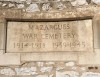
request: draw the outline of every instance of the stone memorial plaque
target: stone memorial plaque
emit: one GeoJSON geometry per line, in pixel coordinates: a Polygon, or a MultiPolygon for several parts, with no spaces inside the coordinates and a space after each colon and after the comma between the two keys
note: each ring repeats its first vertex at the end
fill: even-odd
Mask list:
{"type": "Polygon", "coordinates": [[[90,19],[86,19],[88,20],[81,20],[69,21],[49,22],[51,21],[45,22],[31,22],[23,22],[9,21],[7,24],[7,31],[6,52],[55,52],[60,51],[58,52],[71,51],[92,51],[93,49],[93,43],[92,26],[92,20],[90,19]]]}

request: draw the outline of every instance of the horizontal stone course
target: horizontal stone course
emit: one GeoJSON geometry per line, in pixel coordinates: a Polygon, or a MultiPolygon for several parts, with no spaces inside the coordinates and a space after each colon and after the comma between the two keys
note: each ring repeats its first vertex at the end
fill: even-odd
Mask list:
{"type": "Polygon", "coordinates": [[[68,61],[62,62],[51,62],[47,61],[47,62],[28,62],[24,63],[20,66],[12,67],[13,66],[9,67],[11,66],[7,67],[0,67],[0,77],[4,77],[2,76],[7,77],[5,76],[12,77],[98,77],[100,76],[100,72],[97,70],[100,70],[100,67],[97,67],[97,69],[88,69],[88,68],[92,67],[90,68],[95,68],[95,66],[89,66],[91,67],[87,66],[80,66],[80,68],[77,64],[76,66],[76,62],[73,62],[74,64],[75,65],[71,66],[72,64],[69,63],[73,63],[71,62],[66,62],[68,61]],[[45,65],[43,66],[38,66],[39,63],[41,63],[45,65]],[[75,68],[73,67],[77,67],[76,71],[75,69],[71,69],[73,68],[75,68]],[[68,65],[66,67],[66,63],[70,65],[68,65]],[[50,64],[54,63],[53,64],[53,65],[50,64]],[[95,72],[92,71],[94,70],[95,72]],[[58,69],[59,67],[59,71],[58,69]],[[26,66],[27,65],[29,66],[26,66]]]}

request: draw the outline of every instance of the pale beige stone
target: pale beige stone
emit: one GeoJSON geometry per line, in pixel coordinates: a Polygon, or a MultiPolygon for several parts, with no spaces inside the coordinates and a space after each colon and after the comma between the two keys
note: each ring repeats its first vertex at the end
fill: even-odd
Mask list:
{"type": "Polygon", "coordinates": [[[40,71],[44,73],[47,72],[52,72],[53,68],[52,66],[47,66],[49,67],[41,67],[40,71]]]}
{"type": "Polygon", "coordinates": [[[52,53],[22,53],[21,56],[21,61],[77,61],[78,56],[77,53],[69,53],[61,52],[57,53],[56,52],[52,53]]]}
{"type": "Polygon", "coordinates": [[[50,77],[47,75],[38,75],[35,77],[50,77]]]}
{"type": "Polygon", "coordinates": [[[37,62],[37,64],[39,67],[43,67],[44,66],[44,62],[37,62]]]}
{"type": "Polygon", "coordinates": [[[6,40],[5,35],[5,25],[2,21],[2,23],[0,23],[0,49],[5,49],[5,38],[6,40]]]}
{"type": "Polygon", "coordinates": [[[58,22],[8,22],[7,35],[7,52],[53,52],[57,51],[61,52],[66,51],[91,51],[93,50],[93,46],[92,29],[92,20],[80,20],[78,21],[74,21],[58,22]]]}
{"type": "Polygon", "coordinates": [[[5,53],[5,51],[4,50],[0,50],[0,66],[13,65],[20,65],[21,64],[20,59],[20,54],[16,53],[18,54],[14,53],[5,53]]]}
{"type": "Polygon", "coordinates": [[[68,62],[64,65],[69,66],[74,66],[76,64],[73,62],[68,62]]]}
{"type": "Polygon", "coordinates": [[[100,63],[100,61],[98,60],[100,57],[100,49],[94,49],[94,52],[92,53],[84,53],[86,54],[83,53],[82,55],[82,52],[79,56],[79,66],[81,64],[82,65],[86,65],[84,64],[91,65],[99,65],[100,63]]]}
{"type": "Polygon", "coordinates": [[[100,23],[100,15],[96,15],[94,18],[93,22],[93,26],[94,36],[94,48],[98,48],[96,49],[100,48],[100,33],[99,35],[100,31],[100,25],[99,27],[100,23]]]}
{"type": "Polygon", "coordinates": [[[15,75],[14,69],[13,71],[11,68],[5,68],[0,70],[0,74],[11,76],[15,75]]]}
{"type": "Polygon", "coordinates": [[[65,72],[56,71],[56,77],[79,77],[79,73],[75,71],[63,71],[65,72]]]}
{"type": "Polygon", "coordinates": [[[37,72],[37,68],[35,67],[23,67],[21,68],[15,68],[16,74],[19,75],[25,75],[23,76],[28,75],[36,75],[37,74],[36,70],[37,72]]]}
{"type": "Polygon", "coordinates": [[[100,77],[100,73],[90,72],[86,72],[82,73],[81,77],[100,77]]]}

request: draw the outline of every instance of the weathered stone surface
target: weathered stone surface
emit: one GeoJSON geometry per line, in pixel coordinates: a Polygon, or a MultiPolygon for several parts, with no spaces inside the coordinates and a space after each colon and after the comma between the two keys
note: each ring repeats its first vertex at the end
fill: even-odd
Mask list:
{"type": "Polygon", "coordinates": [[[100,64],[100,61],[98,61],[98,58],[100,58],[100,49],[94,49],[94,52],[92,53],[87,53],[89,52],[85,53],[80,53],[79,60],[78,59],[79,65],[85,65],[83,64],[91,65],[89,64],[93,65],[97,65],[100,64]]]}
{"type": "Polygon", "coordinates": [[[92,0],[93,3],[98,4],[100,5],[100,0],[92,0]]]}
{"type": "Polygon", "coordinates": [[[44,66],[44,63],[42,62],[37,62],[37,65],[40,67],[44,66]]]}
{"type": "Polygon", "coordinates": [[[65,4],[61,3],[62,2],[58,2],[54,4],[57,6],[55,6],[58,10],[62,10],[66,8],[65,4]]]}
{"type": "Polygon", "coordinates": [[[79,73],[74,71],[70,71],[58,72],[58,70],[56,73],[56,77],[78,77],[79,75],[79,73]]]}
{"type": "Polygon", "coordinates": [[[15,68],[15,70],[18,76],[19,75],[36,75],[37,74],[36,71],[37,71],[36,67],[24,67],[20,68],[15,68]]]}
{"type": "Polygon", "coordinates": [[[38,22],[40,23],[36,22],[8,22],[7,37],[7,52],[47,52],[64,51],[92,51],[93,47],[92,36],[92,24],[91,20],[82,20],[84,21],[80,20],[82,21],[77,21],[55,22],[38,22]],[[86,37],[90,36],[89,37],[89,38],[86,37]],[[84,35],[84,39],[83,37],[84,35]],[[83,25],[80,25],[81,24],[83,25]]]}
{"type": "Polygon", "coordinates": [[[24,8],[24,4],[18,4],[17,7],[20,8],[24,8]]]}
{"type": "Polygon", "coordinates": [[[50,77],[47,75],[37,75],[39,76],[35,76],[38,77],[50,77]]]}
{"type": "Polygon", "coordinates": [[[3,18],[16,19],[20,18],[18,19],[20,19],[22,15],[21,10],[17,10],[13,9],[14,10],[6,9],[2,9],[3,18]]]}
{"type": "Polygon", "coordinates": [[[5,45],[5,25],[1,20],[0,25],[0,49],[4,49],[5,45]]]}
{"type": "Polygon", "coordinates": [[[100,77],[100,73],[96,73],[90,72],[84,72],[81,77],[100,77]]]}
{"type": "Polygon", "coordinates": [[[26,12],[33,12],[40,11],[38,5],[36,4],[31,4],[30,6],[26,8],[26,12]]]}
{"type": "Polygon", "coordinates": [[[10,9],[11,7],[15,7],[15,4],[10,3],[9,5],[10,9]]]}
{"type": "Polygon", "coordinates": [[[66,63],[66,66],[74,66],[76,64],[73,62],[70,62],[66,63]]]}
{"type": "Polygon", "coordinates": [[[81,67],[81,69],[80,67],[81,71],[86,71],[86,67],[81,67]]]}
{"type": "Polygon", "coordinates": [[[95,18],[94,22],[93,20],[93,25],[94,37],[94,48],[99,49],[100,47],[100,42],[99,44],[100,40],[99,41],[100,38],[100,34],[99,36],[100,30],[99,31],[100,25],[99,27],[100,23],[100,15],[96,15],[95,18]]]}
{"type": "Polygon", "coordinates": [[[10,68],[5,68],[0,70],[0,74],[12,76],[13,75],[15,75],[15,72],[10,68]]]}
{"type": "Polygon", "coordinates": [[[83,5],[87,5],[87,1],[85,0],[75,0],[71,2],[72,6],[78,6],[83,5]]]}
{"type": "Polygon", "coordinates": [[[53,69],[52,65],[51,67],[43,67],[39,70],[42,72],[51,72],[53,69]]]}
{"type": "Polygon", "coordinates": [[[25,53],[21,54],[21,61],[77,61],[78,56],[77,53],[72,53],[58,52],[59,53],[54,52],[52,53],[42,53],[44,54],[40,53],[25,53]],[[41,55],[40,56],[40,54],[41,54],[41,55]]]}
{"type": "MultiPolygon", "coordinates": [[[[100,4],[100,0],[1,0],[0,5],[0,18],[5,18],[16,19],[17,17],[18,21],[23,16],[24,19],[56,19],[61,18],[59,19],[67,18],[71,18],[86,17],[86,18],[89,16],[93,17],[96,15],[98,15],[96,21],[93,20],[93,28],[95,25],[94,34],[94,48],[96,48],[93,53],[89,53],[84,52],[80,53],[75,52],[71,53],[62,53],[64,52],[58,53],[43,53],[45,54],[39,53],[34,53],[36,54],[30,53],[22,53],[20,57],[20,54],[12,53],[5,53],[4,46],[2,43],[3,41],[1,40],[5,40],[2,36],[4,32],[4,30],[1,26],[1,23],[5,20],[0,19],[0,59],[0,66],[1,64],[0,71],[0,77],[40,77],[74,77],[100,77],[99,68],[99,67],[100,61],[98,61],[100,57],[100,53],[99,34],[99,25],[100,19],[98,14],[100,14],[100,6],[97,6],[100,4]],[[31,61],[35,61],[35,62],[31,63],[24,63],[26,64],[18,67],[17,72],[15,69],[3,67],[1,66],[17,65],[21,64],[21,60],[22,62],[31,61]],[[87,72],[86,65],[90,66],[93,65],[95,69],[89,70],[87,71],[93,71],[91,72],[87,72]],[[67,7],[66,1],[69,1],[72,5],[68,6],[67,7]],[[79,66],[69,61],[75,61],[78,62],[79,66]],[[46,67],[53,67],[52,73],[48,71],[52,69],[46,67]],[[34,70],[30,68],[32,67],[36,67],[37,70],[33,71],[34,70]],[[74,75],[71,75],[78,70],[78,73],[74,75]],[[63,63],[62,64],[58,62],[58,61],[63,61],[63,63]],[[41,61],[42,60],[46,62],[36,62],[37,61],[41,61]],[[47,62],[48,61],[57,61],[57,62],[47,62]],[[37,4],[35,5],[31,7],[32,4],[37,4]],[[90,4],[91,2],[92,1],[93,4],[90,4]],[[82,67],[80,66],[82,63],[82,67]],[[69,62],[66,62],[64,61],[68,61],[69,62]],[[42,5],[42,7],[39,6],[42,5]],[[94,70],[95,72],[95,73],[93,72],[94,70]],[[17,9],[22,9],[20,10],[17,9]],[[70,70],[69,72],[67,71],[70,70]],[[56,71],[56,76],[55,74],[56,71]],[[57,2],[57,6],[56,4],[57,2]],[[55,4],[55,8],[54,6],[55,4]],[[98,5],[95,5],[96,4],[98,5]],[[17,5],[19,6],[16,6],[17,5]],[[73,6],[75,7],[72,7],[73,6]],[[72,72],[73,71],[75,72],[72,72]],[[18,75],[15,75],[16,74],[18,75]],[[81,75],[82,73],[82,76],[81,75]],[[12,76],[13,75],[15,76],[12,76]]],[[[79,25],[85,24],[87,23],[82,23],[79,25]]],[[[13,66],[14,68],[16,67],[14,66],[13,66]]],[[[86,34],[85,32],[84,34],[86,34]]],[[[86,51],[88,52],[88,50],[86,51]]],[[[86,38],[85,39],[86,41],[86,38]]]]}
{"type": "Polygon", "coordinates": [[[20,65],[21,64],[20,61],[20,54],[17,53],[16,55],[16,53],[12,54],[13,53],[5,54],[5,50],[0,50],[0,66],[15,65],[20,65]]]}
{"type": "Polygon", "coordinates": [[[51,6],[50,3],[44,3],[42,6],[42,10],[47,11],[51,10],[51,6]]]}
{"type": "Polygon", "coordinates": [[[46,62],[46,65],[54,65],[56,63],[54,62],[46,62]]]}

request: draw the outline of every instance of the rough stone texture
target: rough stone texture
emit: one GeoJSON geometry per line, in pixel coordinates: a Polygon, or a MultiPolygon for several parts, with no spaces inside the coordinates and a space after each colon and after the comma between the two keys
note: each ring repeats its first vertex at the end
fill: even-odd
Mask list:
{"type": "MultiPolygon", "coordinates": [[[[47,62],[49,61],[43,62],[38,62],[32,60],[41,58],[34,55],[35,56],[28,57],[33,53],[28,54],[28,56],[27,57],[25,53],[21,58],[24,62],[25,61],[27,63],[21,62],[24,64],[17,66],[12,66],[11,66],[13,61],[14,63],[12,64],[20,64],[20,56],[19,54],[14,54],[14,55],[10,53],[9,55],[6,54],[4,55],[3,45],[1,45],[2,43],[3,38],[1,35],[2,35],[4,30],[2,29],[5,27],[1,26],[1,25],[4,20],[4,19],[1,18],[12,18],[21,19],[19,18],[28,19],[26,18],[30,19],[34,18],[37,19],[37,18],[41,19],[45,18],[49,19],[56,18],[63,18],[84,17],[95,17],[93,16],[97,15],[96,23],[95,24],[97,29],[99,30],[99,27],[96,26],[99,25],[100,19],[100,9],[100,0],[0,0],[0,35],[1,39],[0,37],[0,48],[1,48],[0,53],[0,64],[3,66],[0,66],[0,77],[100,77],[100,60],[99,62],[100,54],[100,50],[97,48],[100,48],[100,45],[96,43],[98,43],[98,39],[94,41],[96,41],[95,48],[96,48],[95,52],[95,56],[93,55],[88,55],[81,53],[82,54],[77,53],[82,56],[80,57],[76,57],[77,54],[73,53],[74,54],[70,56],[69,55],[71,54],[65,54],[69,60],[70,61],[61,61],[51,62],[53,61],[47,62]],[[72,60],[78,60],[77,59],[81,61],[78,63],[72,60]],[[5,64],[5,63],[8,65],[7,67],[5,64]],[[84,65],[79,65],[79,64],[83,64],[84,65]],[[34,62],[28,62],[31,61],[32,61],[34,62]],[[73,59],[71,57],[73,56],[73,59]],[[19,57],[17,57],[18,55],[19,57]]],[[[45,55],[40,55],[45,58],[47,58],[47,55],[43,54],[45,55]]],[[[64,58],[61,56],[62,59],[59,60],[65,60],[65,56],[64,58]]],[[[97,37],[98,34],[95,33],[95,37],[97,37]]],[[[56,60],[54,56],[52,60],[56,60]]],[[[63,52],[61,55],[64,54],[63,52]]],[[[52,55],[54,54],[49,54],[52,55]]],[[[43,59],[46,60],[48,59],[43,59]]],[[[98,38],[100,38],[99,36],[98,38]]],[[[88,54],[90,54],[89,52],[88,54]]]]}
{"type": "Polygon", "coordinates": [[[27,13],[28,12],[31,12],[40,11],[37,4],[31,4],[30,6],[26,8],[27,13]]]}
{"type": "Polygon", "coordinates": [[[92,0],[93,3],[100,5],[100,0],[92,0]]]}
{"type": "Polygon", "coordinates": [[[37,74],[36,71],[37,71],[36,67],[23,67],[21,68],[15,68],[16,74],[19,75],[33,75],[37,74]]]}
{"type": "Polygon", "coordinates": [[[15,73],[11,68],[5,68],[0,70],[0,74],[9,75],[11,76],[16,74],[15,73]]]}
{"type": "Polygon", "coordinates": [[[73,62],[74,64],[74,66],[66,66],[66,63],[68,62],[41,62],[39,63],[43,63],[45,65],[43,66],[37,66],[39,62],[29,62],[25,62],[27,63],[23,63],[21,66],[17,66],[13,67],[15,66],[4,67],[0,67],[0,77],[6,76],[11,77],[18,77],[16,76],[21,77],[27,77],[25,76],[30,77],[100,77],[100,67],[92,66],[88,67],[90,66],[79,66],[75,64],[77,63],[73,62]],[[73,68],[78,68],[76,69],[71,69],[73,68]],[[50,65],[48,65],[49,63],[50,63],[50,65]],[[52,63],[54,64],[52,65],[51,65],[52,63]]]}
{"type": "Polygon", "coordinates": [[[100,73],[96,73],[90,72],[84,72],[81,77],[100,77],[100,73]]]}
{"type": "Polygon", "coordinates": [[[58,72],[58,70],[56,73],[56,77],[78,77],[79,75],[79,73],[74,71],[70,71],[58,72]]]}
{"type": "Polygon", "coordinates": [[[85,51],[92,52],[93,52],[92,31],[92,20],[88,19],[90,20],[78,20],[67,22],[47,22],[49,23],[45,22],[8,22],[7,33],[8,37],[7,38],[7,45],[6,52],[42,52],[40,53],[47,52],[52,52],[54,53],[56,51],[66,52],[66,50],[71,52],[72,51],[87,52],[85,51]],[[57,32],[54,31],[59,31],[59,33],[57,32]],[[42,29],[41,27],[42,24],[42,29]],[[84,37],[85,39],[82,38],[84,37]],[[23,43],[23,48],[22,46],[23,43]],[[19,47],[18,45],[19,43],[19,47]],[[81,25],[82,24],[84,25],[81,25]]]}

